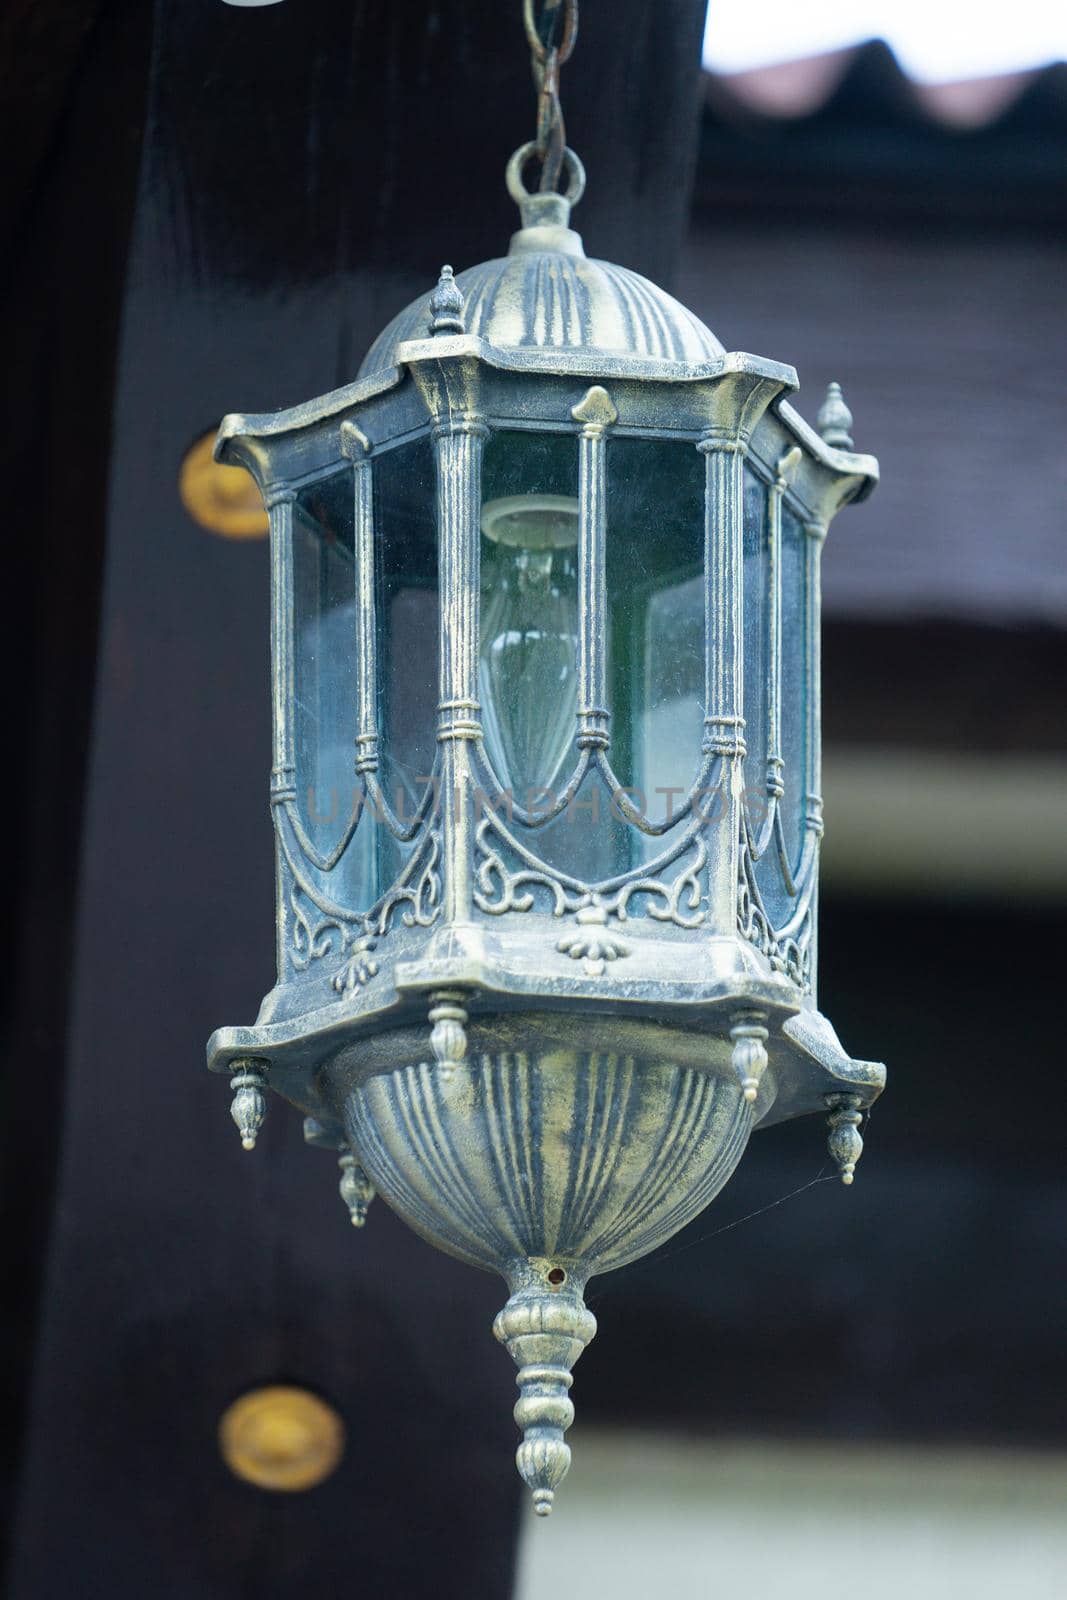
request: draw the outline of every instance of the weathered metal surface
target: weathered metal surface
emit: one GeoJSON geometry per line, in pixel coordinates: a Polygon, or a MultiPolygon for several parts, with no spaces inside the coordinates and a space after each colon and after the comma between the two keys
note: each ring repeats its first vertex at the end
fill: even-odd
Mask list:
{"type": "Polygon", "coordinates": [[[345,1152],[345,1197],[359,1222],[374,1188],[423,1236],[461,1258],[503,1274],[512,1293],[496,1330],[519,1364],[520,1470],[544,1514],[567,1467],[570,1368],[596,1329],[580,1298],[588,1277],[650,1252],[705,1206],[731,1174],[754,1128],[812,1111],[830,1116],[830,1152],[849,1183],[861,1148],[856,1125],[885,1082],[882,1066],[848,1057],[815,1005],[815,928],[819,845],[819,552],[833,514],[874,487],[877,463],[848,449],[844,401],[831,394],[816,434],[782,399],[797,384],[793,369],[723,347],[685,308],[635,274],[586,258],[563,195],[528,196],[512,166],[524,221],[507,257],[441,280],[378,338],[355,385],[272,417],[227,417],[219,434],[219,457],[250,467],[270,508],[273,564],[274,807],[278,852],[278,978],[254,1027],[219,1029],[208,1047],[212,1070],[234,1073],[242,1134],[253,1139],[264,1082],[307,1113],[315,1141],[345,1152]],[[572,440],[577,462],[576,704],[571,773],[537,814],[510,793],[484,751],[478,676],[482,472],[486,441],[502,431],[572,440]],[[606,652],[608,605],[605,553],[613,537],[606,464],[618,441],[669,440],[704,459],[704,731],[691,750],[693,781],[663,818],[636,803],[616,769],[606,652]],[[295,722],[293,504],[342,470],[350,474],[356,653],[352,813],[324,854],[302,817],[295,722]],[[437,501],[421,510],[436,526],[439,615],[436,754],[410,817],[384,791],[374,557],[388,531],[375,524],[374,476],[391,450],[432,439],[437,501]],[[632,865],[602,877],[561,869],[539,833],[597,783],[621,826],[656,843],[632,865]],[[361,903],[342,870],[361,828],[375,827],[403,853],[400,870],[361,903]],[[767,632],[758,685],[761,749],[745,751],[747,633],[754,622],[767,632]],[[754,538],[765,582],[746,590],[746,542],[754,538]],[[795,755],[786,759],[786,681],[795,755]]]}

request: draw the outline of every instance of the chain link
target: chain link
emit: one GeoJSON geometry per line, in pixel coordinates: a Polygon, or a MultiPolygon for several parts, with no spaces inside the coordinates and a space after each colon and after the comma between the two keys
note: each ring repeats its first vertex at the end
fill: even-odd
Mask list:
{"type": "Polygon", "coordinates": [[[578,0],[545,0],[538,6],[535,0],[523,0],[523,21],[530,49],[534,80],[538,98],[536,148],[542,163],[539,187],[540,192],[553,192],[558,188],[566,147],[566,135],[559,95],[559,72],[573,51],[578,29],[578,0]]]}

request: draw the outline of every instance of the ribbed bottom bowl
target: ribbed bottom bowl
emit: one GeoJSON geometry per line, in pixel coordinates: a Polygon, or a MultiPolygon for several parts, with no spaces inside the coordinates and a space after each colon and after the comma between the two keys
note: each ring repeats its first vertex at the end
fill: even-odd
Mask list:
{"type": "Polygon", "coordinates": [[[462,1259],[503,1273],[512,1292],[493,1329],[517,1364],[520,1395],[514,1415],[523,1437],[515,1459],[539,1515],[547,1514],[571,1459],[564,1435],[573,1417],[571,1369],[597,1329],[582,1297],[587,1277],[643,1256],[698,1214],[725,1184],[745,1149],[754,1118],[726,1049],[646,1023],[628,1035],[635,1052],[588,1049],[585,1041],[603,1031],[603,1019],[588,1016],[569,1023],[571,1038],[560,1039],[559,1024],[519,1018],[473,1023],[465,1059],[447,1068],[410,1058],[425,1049],[426,1035],[399,1034],[376,1044],[379,1055],[339,1061],[331,1084],[354,1153],[383,1197],[417,1232],[462,1259]],[[540,1040],[536,1049],[502,1047],[520,1041],[540,1040]],[[686,1060],[663,1059],[673,1045],[686,1060]]]}
{"type": "Polygon", "coordinates": [[[369,1077],[351,1088],[344,1100],[345,1127],[361,1162],[383,1197],[414,1229],[439,1246],[469,1261],[512,1277],[517,1264],[531,1258],[585,1278],[643,1256],[698,1214],[729,1179],[746,1146],[753,1119],[735,1078],[672,1063],[613,1053],[551,1049],[542,1054],[500,1051],[472,1055],[449,1076],[434,1064],[417,1063],[369,1077]]]}

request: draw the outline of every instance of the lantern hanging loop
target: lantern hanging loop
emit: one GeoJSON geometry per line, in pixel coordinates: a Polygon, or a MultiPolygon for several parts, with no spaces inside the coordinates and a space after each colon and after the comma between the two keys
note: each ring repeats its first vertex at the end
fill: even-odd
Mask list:
{"type": "Polygon", "coordinates": [[[556,191],[560,178],[566,146],[566,135],[559,94],[559,72],[573,51],[578,29],[578,0],[543,0],[539,6],[535,0],[523,0],[523,17],[538,98],[536,150],[542,161],[539,189],[543,194],[556,191]]]}

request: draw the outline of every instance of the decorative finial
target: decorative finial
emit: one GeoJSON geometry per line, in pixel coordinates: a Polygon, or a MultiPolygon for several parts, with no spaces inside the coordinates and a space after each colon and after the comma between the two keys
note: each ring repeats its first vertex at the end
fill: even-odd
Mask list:
{"type": "Polygon", "coordinates": [[[431,1046],[442,1080],[449,1081],[456,1067],[462,1063],[467,1051],[466,1023],[468,1019],[467,1012],[461,1003],[464,998],[462,991],[437,991],[432,994],[428,1019],[432,1025],[431,1046]]]}
{"type": "Polygon", "coordinates": [[[348,1209],[353,1227],[361,1227],[365,1224],[369,1207],[375,1196],[376,1190],[350,1148],[346,1148],[338,1160],[342,1175],[339,1184],[339,1192],[348,1209]]]}
{"type": "Polygon", "coordinates": [[[430,330],[433,335],[449,333],[461,333],[465,331],[463,318],[464,296],[455,281],[451,264],[442,267],[438,283],[430,299],[429,307],[431,315],[430,330]]]}
{"type": "Polygon", "coordinates": [[[829,1124],[828,1151],[838,1168],[842,1183],[849,1186],[853,1183],[855,1168],[863,1152],[863,1141],[858,1129],[862,1121],[861,1101],[859,1096],[845,1094],[827,1097],[827,1104],[830,1108],[829,1124]]]}
{"type": "Polygon", "coordinates": [[[618,412],[608,392],[600,385],[592,385],[583,397],[571,410],[571,417],[583,425],[583,431],[593,436],[601,435],[618,420],[618,412]]]}
{"type": "Polygon", "coordinates": [[[768,1064],[768,1055],[765,1047],[768,1031],[756,1014],[742,1018],[730,1028],[730,1037],[733,1042],[731,1063],[741,1087],[744,1100],[751,1105],[756,1101],[762,1076],[768,1064]]]}
{"type": "Polygon", "coordinates": [[[531,1491],[535,1515],[550,1515],[556,1489],[569,1469],[572,1454],[563,1436],[574,1419],[574,1407],[567,1394],[573,1381],[570,1369],[597,1332],[596,1319],[585,1305],[580,1291],[569,1286],[563,1291],[567,1273],[557,1265],[539,1281],[536,1273],[513,1293],[493,1324],[494,1336],[505,1345],[519,1369],[516,1381],[521,1394],[512,1414],[524,1437],[515,1455],[518,1472],[531,1491]]]}
{"type": "Polygon", "coordinates": [[[854,447],[850,431],[853,423],[852,414],[844,400],[840,384],[832,381],[828,386],[825,398],[816,418],[816,428],[825,443],[834,448],[850,450],[854,447]]]}
{"type": "Polygon", "coordinates": [[[254,1149],[257,1137],[265,1119],[267,1108],[265,1092],[266,1080],[264,1071],[255,1063],[241,1062],[231,1078],[231,1087],[234,1091],[231,1106],[231,1115],[240,1135],[243,1148],[248,1152],[254,1149]]]}

